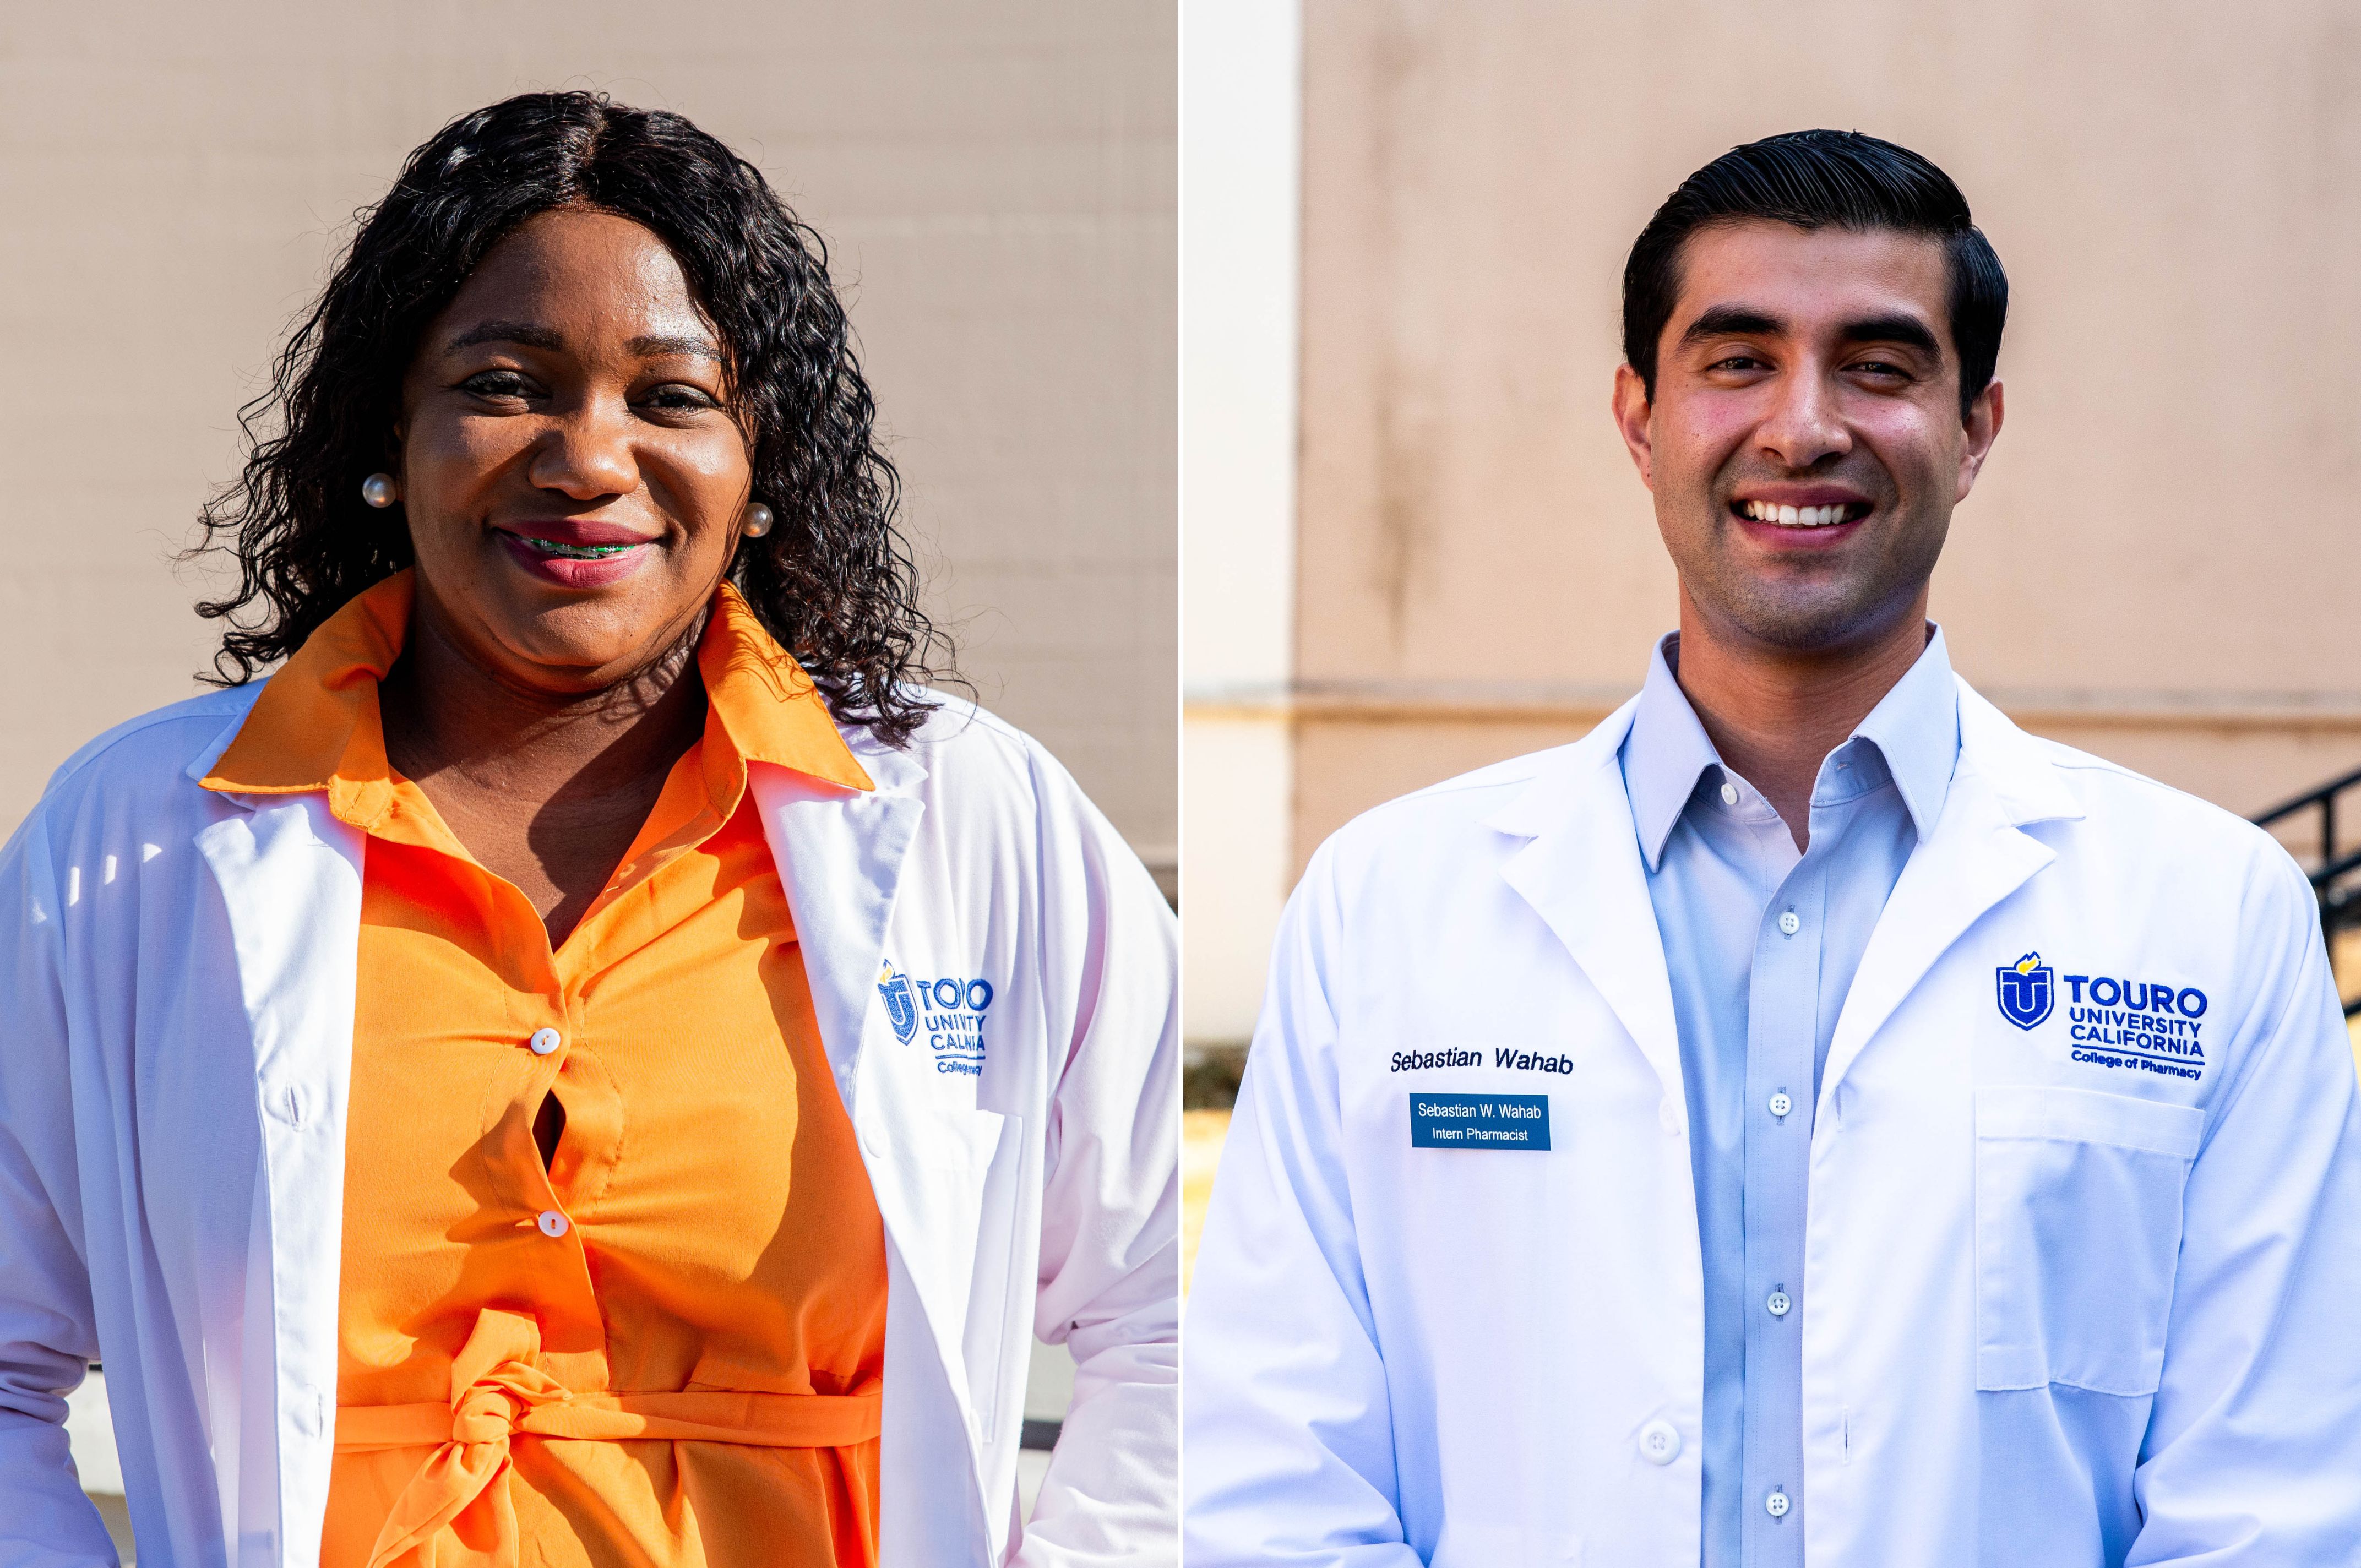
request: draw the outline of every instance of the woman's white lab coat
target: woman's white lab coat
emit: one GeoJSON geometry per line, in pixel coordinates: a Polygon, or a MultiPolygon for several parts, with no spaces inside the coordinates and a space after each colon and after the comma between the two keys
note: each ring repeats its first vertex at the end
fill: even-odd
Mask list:
{"type": "MultiPolygon", "coordinates": [[[[0,1561],[10,1567],[110,1562],[112,1550],[70,1464],[62,1396],[103,1356],[142,1567],[314,1563],[333,1453],[345,1133],[365,839],[312,795],[238,797],[199,788],[259,688],[200,696],[120,727],[67,762],[0,864],[0,1561]]],[[[1170,1561],[1174,1545],[1177,1348],[1177,1027],[1174,927],[1146,872],[1061,769],[1026,737],[962,704],[950,704],[905,751],[846,735],[877,789],[855,793],[758,763],[750,783],[792,905],[822,1039],[857,1135],[890,1244],[880,1543],[888,1564],[1170,1561]],[[1078,1363],[1076,1397],[1029,1528],[1017,1529],[1014,1488],[1030,1340],[1066,1343],[1078,1363]],[[986,1003],[982,1072],[939,1070],[928,1030],[895,984],[954,981],[963,1000],[986,1003]]]]}
{"type": "MultiPolygon", "coordinates": [[[[2017,729],[1962,684],[1960,762],[1938,822],[1911,856],[1872,934],[1834,1032],[1812,1124],[1801,1322],[1803,1474],[1748,1478],[1784,1491],[1813,1568],[2325,1564],[2361,1563],[2361,1151],[2354,1065],[2309,887],[2282,850],[2225,812],[2017,729]]],[[[1698,1564],[1705,1302],[1685,1091],[1667,970],[1620,767],[1628,707],[1578,744],[1485,771],[1378,808],[1317,853],[1280,928],[1270,992],[1207,1217],[1188,1321],[1186,1543],[1191,1568],[1698,1564]]]]}

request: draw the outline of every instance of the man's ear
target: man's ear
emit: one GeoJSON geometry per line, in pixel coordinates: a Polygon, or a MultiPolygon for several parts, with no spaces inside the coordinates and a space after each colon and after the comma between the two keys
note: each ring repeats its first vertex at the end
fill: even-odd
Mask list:
{"type": "Polygon", "coordinates": [[[1643,483],[1653,490],[1652,467],[1653,450],[1650,426],[1652,407],[1647,389],[1638,372],[1628,364],[1617,367],[1611,399],[1611,414],[1643,483]]]}
{"type": "Polygon", "coordinates": [[[1964,422],[1965,436],[1954,502],[1965,500],[1997,437],[2004,419],[2004,394],[2002,382],[1995,378],[1971,401],[1964,422]]]}

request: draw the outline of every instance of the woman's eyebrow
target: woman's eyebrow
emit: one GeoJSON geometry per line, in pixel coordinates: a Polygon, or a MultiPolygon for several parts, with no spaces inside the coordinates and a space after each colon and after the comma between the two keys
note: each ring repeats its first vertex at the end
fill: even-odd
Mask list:
{"type": "Polygon", "coordinates": [[[717,345],[709,339],[700,336],[683,334],[646,334],[631,339],[626,346],[634,354],[642,357],[675,356],[701,358],[719,363],[723,358],[717,345]]]}
{"type": "Polygon", "coordinates": [[[563,347],[563,337],[554,330],[528,323],[510,321],[489,321],[478,324],[455,337],[447,345],[447,352],[490,343],[504,342],[547,350],[555,350],[563,347]]]}
{"type": "MultiPolygon", "coordinates": [[[[450,340],[446,351],[456,351],[489,343],[509,343],[554,352],[566,346],[562,334],[547,327],[522,322],[492,321],[479,323],[450,340]]],[[[631,353],[642,358],[673,356],[700,358],[719,363],[723,356],[711,339],[693,334],[656,334],[635,336],[625,345],[631,353]]]]}

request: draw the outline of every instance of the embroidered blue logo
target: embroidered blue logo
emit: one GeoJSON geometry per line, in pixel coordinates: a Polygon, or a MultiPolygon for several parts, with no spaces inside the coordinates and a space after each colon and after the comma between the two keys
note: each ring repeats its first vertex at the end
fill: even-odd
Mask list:
{"type": "Polygon", "coordinates": [[[1997,969],[1998,1007],[2004,1018],[2020,1029],[2030,1030],[2047,1019],[2054,1009],[2053,969],[2041,964],[2038,952],[2029,952],[2012,965],[1997,969]]]}
{"type": "Polygon", "coordinates": [[[897,972],[888,960],[881,972],[879,990],[898,1040],[906,1046],[914,1038],[918,1024],[917,1007],[907,977],[897,972]]]}
{"type": "Polygon", "coordinates": [[[995,990],[987,979],[925,978],[904,975],[888,961],[880,975],[879,991],[899,1042],[910,1046],[923,1034],[939,1073],[980,1076],[986,1055],[985,1023],[995,990]]]}
{"type": "Polygon", "coordinates": [[[2070,973],[2059,977],[2069,989],[2068,1012],[2072,1061],[2189,1080],[2200,1080],[2207,1064],[2202,1021],[2210,1005],[2205,992],[2195,987],[2178,987],[2169,981],[2070,973]]]}

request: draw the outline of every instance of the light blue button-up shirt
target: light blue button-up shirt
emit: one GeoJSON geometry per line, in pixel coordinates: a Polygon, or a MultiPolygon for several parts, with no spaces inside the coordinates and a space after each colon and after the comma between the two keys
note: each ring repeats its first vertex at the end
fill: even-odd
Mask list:
{"type": "Polygon", "coordinates": [[[1659,642],[1620,759],[1668,968],[1688,1111],[1705,1287],[1703,1568],[1799,1568],[1804,1562],[1800,1340],[1809,1143],[1820,1075],[1844,1001],[1872,930],[1912,850],[1939,816],[1959,756],[1957,691],[1940,631],[1934,630],[1921,657],[1819,769],[1810,803],[1807,849],[1799,854],[1788,828],[1755,787],[1725,765],[1676,682],[1677,633],[1659,642]]]}

